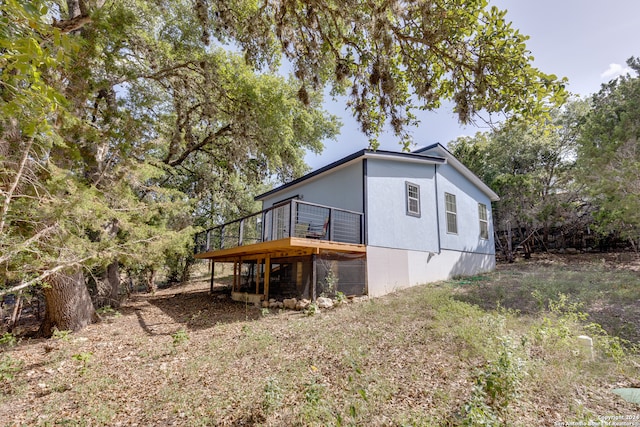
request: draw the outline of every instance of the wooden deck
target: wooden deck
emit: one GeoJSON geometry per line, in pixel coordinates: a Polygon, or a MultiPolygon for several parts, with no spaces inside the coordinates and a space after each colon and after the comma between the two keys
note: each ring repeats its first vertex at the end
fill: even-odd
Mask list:
{"type": "Polygon", "coordinates": [[[366,253],[366,245],[296,237],[289,237],[281,239],[194,254],[196,259],[207,259],[211,261],[211,289],[213,293],[214,279],[214,269],[215,263],[234,263],[234,275],[232,289],[232,299],[240,301],[258,302],[269,298],[269,291],[271,260],[275,258],[282,258],[311,255],[313,264],[312,286],[313,292],[311,299],[315,301],[316,273],[316,255],[328,252],[357,253],[366,253]],[[255,293],[238,293],[240,286],[240,278],[241,264],[246,261],[253,261],[264,266],[264,286],[263,293],[260,292],[260,280],[257,280],[255,293]]]}
{"type": "Polygon", "coordinates": [[[366,252],[366,246],[362,244],[355,244],[305,238],[293,237],[289,237],[281,239],[224,249],[195,254],[195,258],[200,259],[207,259],[219,262],[234,262],[240,259],[245,260],[256,260],[265,258],[267,255],[271,258],[298,256],[317,254],[324,251],[350,253],[362,253],[366,252]]]}

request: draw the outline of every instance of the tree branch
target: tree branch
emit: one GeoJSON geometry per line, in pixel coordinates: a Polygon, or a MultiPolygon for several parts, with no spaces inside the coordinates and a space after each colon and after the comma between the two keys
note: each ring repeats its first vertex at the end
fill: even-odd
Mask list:
{"type": "Polygon", "coordinates": [[[13,250],[1,256],[0,257],[0,264],[1,264],[9,260],[13,254],[17,253],[24,248],[27,248],[32,242],[39,240],[43,236],[47,234],[57,226],[48,226],[31,237],[22,243],[13,248],[13,250]]]}
{"type": "Polygon", "coordinates": [[[27,145],[24,150],[24,153],[14,180],[6,194],[2,207],[0,214],[0,233],[2,233],[5,226],[9,208],[9,205],[16,189],[23,174],[26,163],[29,156],[30,149],[33,143],[33,138],[30,138],[27,143],[27,145]]]}
{"type": "Polygon", "coordinates": [[[0,290],[0,296],[18,291],[19,290],[24,289],[35,284],[36,283],[43,280],[52,275],[65,268],[73,266],[81,265],[85,261],[93,257],[94,256],[90,256],[85,258],[68,263],[59,265],[51,269],[46,271],[39,276],[31,280],[24,282],[17,286],[8,289],[0,290]]]}
{"type": "Polygon", "coordinates": [[[191,146],[187,147],[183,153],[176,159],[171,161],[166,161],[164,162],[170,166],[177,166],[181,164],[190,154],[201,149],[205,146],[224,134],[231,130],[232,125],[229,123],[216,131],[215,133],[210,134],[200,142],[191,146]]]}
{"type": "Polygon", "coordinates": [[[87,15],[80,15],[68,20],[58,21],[53,22],[52,26],[59,29],[62,34],[66,34],[80,29],[86,25],[92,22],[92,18],[87,15]]]}

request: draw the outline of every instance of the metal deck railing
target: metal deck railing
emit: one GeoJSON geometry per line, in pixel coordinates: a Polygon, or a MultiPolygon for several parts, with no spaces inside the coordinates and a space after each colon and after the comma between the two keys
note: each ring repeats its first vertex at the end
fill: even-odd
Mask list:
{"type": "Polygon", "coordinates": [[[292,199],[286,202],[275,205],[267,209],[201,232],[195,235],[195,253],[200,253],[292,237],[316,239],[347,243],[362,244],[364,240],[364,217],[362,213],[292,199]]]}

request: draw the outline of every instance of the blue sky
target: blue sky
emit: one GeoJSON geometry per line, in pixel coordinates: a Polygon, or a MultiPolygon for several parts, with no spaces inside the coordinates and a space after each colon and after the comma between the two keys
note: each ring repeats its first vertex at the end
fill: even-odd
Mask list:
{"type": "MultiPolygon", "coordinates": [[[[535,58],[534,65],[546,73],[552,73],[569,79],[568,90],[583,97],[599,91],[600,85],[619,75],[627,72],[625,60],[631,56],[640,56],[640,0],[493,0],[489,3],[507,11],[506,19],[522,33],[531,37],[526,44],[535,58]]],[[[359,127],[345,106],[343,100],[332,100],[328,98],[325,103],[327,110],[341,118],[343,124],[341,132],[336,141],[326,141],[324,151],[319,155],[308,153],[305,159],[312,169],[316,169],[368,146],[367,138],[359,131],[359,127]]],[[[438,111],[421,114],[421,125],[412,132],[416,146],[424,146],[438,142],[444,144],[462,135],[472,135],[487,128],[472,126],[460,126],[449,104],[438,111]]],[[[381,149],[401,150],[397,141],[390,132],[380,137],[381,149]]]]}

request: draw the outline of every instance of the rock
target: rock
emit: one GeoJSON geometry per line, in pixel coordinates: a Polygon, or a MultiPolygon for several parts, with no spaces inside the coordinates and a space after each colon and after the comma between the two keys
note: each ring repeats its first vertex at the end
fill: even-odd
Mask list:
{"type": "Polygon", "coordinates": [[[579,252],[576,248],[572,248],[570,247],[565,249],[565,253],[568,254],[574,255],[579,253],[579,252]]]}
{"type": "Polygon", "coordinates": [[[262,308],[269,308],[270,306],[270,302],[268,301],[262,301],[262,308]]]}
{"type": "Polygon", "coordinates": [[[300,299],[302,300],[297,301],[295,308],[297,310],[303,310],[307,308],[310,304],[311,303],[310,300],[304,299],[300,299]]]}
{"type": "Polygon", "coordinates": [[[215,297],[219,300],[225,300],[227,299],[227,295],[225,294],[220,294],[215,297]]]}
{"type": "Polygon", "coordinates": [[[272,298],[270,300],[269,298],[269,303],[275,303],[276,301],[276,299],[272,298]]]}
{"type": "Polygon", "coordinates": [[[330,298],[320,297],[316,299],[317,306],[320,308],[329,308],[333,307],[333,302],[330,298]]]}
{"type": "Polygon", "coordinates": [[[289,299],[284,299],[283,301],[283,305],[285,309],[290,309],[292,310],[296,308],[297,300],[296,298],[293,298],[289,299]]]}

